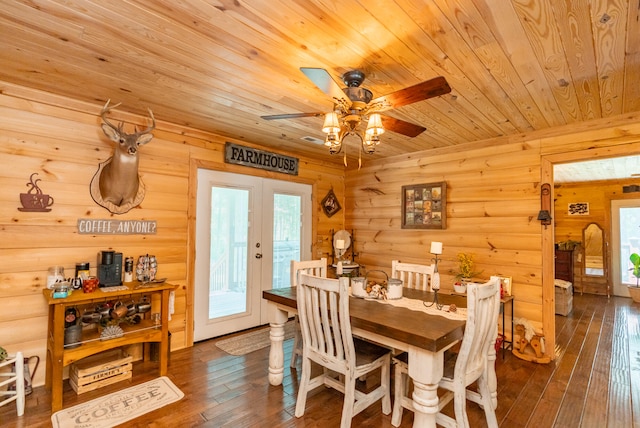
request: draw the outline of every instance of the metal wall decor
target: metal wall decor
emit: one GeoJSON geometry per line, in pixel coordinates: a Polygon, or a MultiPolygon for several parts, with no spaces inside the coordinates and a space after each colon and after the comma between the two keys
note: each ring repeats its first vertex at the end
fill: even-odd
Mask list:
{"type": "Polygon", "coordinates": [[[241,165],[269,171],[273,171],[293,175],[298,175],[298,169],[299,159],[293,157],[249,147],[242,146],[234,143],[226,142],[225,147],[225,162],[228,163],[241,165]]]}
{"type": "Polygon", "coordinates": [[[33,172],[30,176],[30,181],[26,184],[29,189],[27,193],[20,193],[20,201],[23,206],[18,208],[19,211],[28,212],[47,212],[51,211],[51,207],[55,200],[49,195],[42,192],[37,183],[42,180],[33,178],[39,174],[33,172]]]}
{"type": "Polygon", "coordinates": [[[435,183],[430,183],[402,186],[402,193],[401,197],[402,205],[402,223],[401,227],[404,229],[446,229],[446,182],[437,182],[435,183]]]}
{"type": "Polygon", "coordinates": [[[329,217],[332,216],[339,211],[340,211],[341,207],[332,188],[321,202],[324,213],[329,217]]]}

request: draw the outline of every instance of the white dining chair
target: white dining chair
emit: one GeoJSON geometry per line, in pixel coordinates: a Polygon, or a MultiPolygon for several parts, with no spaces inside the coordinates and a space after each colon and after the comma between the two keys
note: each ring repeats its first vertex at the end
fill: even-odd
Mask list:
{"type": "Polygon", "coordinates": [[[304,415],[308,393],[321,385],[332,387],[345,394],[341,419],[341,428],[350,427],[352,418],[375,402],[382,399],[382,414],[391,414],[390,385],[390,350],[353,337],[349,313],[349,278],[330,279],[301,274],[297,288],[297,306],[303,337],[302,371],[295,411],[295,416],[299,418],[304,415]],[[366,394],[356,389],[356,381],[359,377],[372,372],[380,369],[380,385],[366,394]],[[323,367],[322,373],[311,379],[312,361],[323,367]]]}
{"type": "Polygon", "coordinates": [[[397,260],[393,260],[391,278],[403,280],[403,287],[431,291],[431,279],[435,270],[435,265],[426,265],[407,263],[403,263],[397,260]]]}
{"type": "MultiPolygon", "coordinates": [[[[465,330],[459,352],[445,361],[443,377],[438,386],[448,391],[440,397],[438,407],[440,411],[453,399],[455,419],[440,412],[435,416],[437,424],[447,427],[469,427],[466,409],[466,399],[479,404],[484,410],[488,428],[498,427],[495,411],[497,402],[491,394],[490,384],[496,382],[489,365],[495,362],[495,350],[494,346],[498,332],[498,320],[500,304],[500,291],[499,280],[492,279],[484,284],[469,283],[467,289],[467,320],[465,330]],[[466,388],[471,384],[477,380],[478,390],[474,391],[466,388]]],[[[394,358],[395,370],[395,378],[394,407],[392,417],[392,425],[396,427],[400,426],[404,408],[413,411],[413,402],[408,395],[409,385],[407,354],[405,353],[394,358]]]]}
{"type": "Polygon", "coordinates": [[[10,357],[4,360],[0,361],[0,379],[4,378],[6,379],[0,381],[0,397],[7,396],[9,397],[0,400],[0,406],[16,401],[17,416],[21,416],[24,414],[25,402],[25,389],[24,358],[22,352],[17,352],[14,357],[10,357]],[[5,390],[5,386],[12,384],[15,383],[15,388],[5,390]],[[4,367],[10,367],[10,371],[5,371],[4,367]]]}
{"type": "MultiPolygon", "coordinates": [[[[327,277],[327,258],[320,258],[322,259],[315,260],[301,261],[291,260],[290,269],[290,285],[293,287],[298,285],[300,272],[320,277],[327,277]]],[[[294,316],[295,330],[294,341],[290,364],[290,368],[295,368],[298,356],[302,357],[302,338],[298,316],[294,316]]]]}

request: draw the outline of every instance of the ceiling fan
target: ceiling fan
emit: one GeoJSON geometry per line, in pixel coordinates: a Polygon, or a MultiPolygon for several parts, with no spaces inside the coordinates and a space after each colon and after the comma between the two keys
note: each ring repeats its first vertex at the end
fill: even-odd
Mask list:
{"type": "Polygon", "coordinates": [[[378,113],[449,93],[451,89],[444,77],[440,76],[374,99],[371,91],[360,86],[365,79],[365,74],[359,70],[348,71],[341,77],[346,87],[342,88],[325,69],[300,67],[300,70],[321,90],[331,98],[334,104],[333,112],[325,113],[321,112],[284,114],[261,116],[262,119],[269,120],[287,119],[305,117],[325,117],[323,131],[328,134],[325,143],[331,154],[339,153],[342,147],[343,138],[349,135],[357,135],[362,141],[362,146],[366,153],[374,153],[376,145],[380,142],[379,137],[386,129],[410,137],[414,137],[425,131],[425,127],[387,116],[378,113]],[[358,132],[357,127],[363,122],[367,122],[367,128],[362,132],[358,132]]]}

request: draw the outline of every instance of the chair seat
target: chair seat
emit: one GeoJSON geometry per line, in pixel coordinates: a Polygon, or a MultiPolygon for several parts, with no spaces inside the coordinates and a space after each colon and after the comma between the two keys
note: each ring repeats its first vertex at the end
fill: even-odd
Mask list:
{"type": "Polygon", "coordinates": [[[353,339],[356,352],[356,366],[361,366],[370,364],[374,362],[385,355],[390,353],[389,349],[364,340],[360,339],[354,337],[353,339]]]}

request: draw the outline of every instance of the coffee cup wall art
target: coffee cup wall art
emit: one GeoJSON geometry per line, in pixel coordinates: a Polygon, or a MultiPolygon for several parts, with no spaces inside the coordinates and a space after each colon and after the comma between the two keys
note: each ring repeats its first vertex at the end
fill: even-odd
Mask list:
{"type": "Polygon", "coordinates": [[[55,200],[49,195],[42,192],[37,183],[42,180],[33,178],[39,174],[34,172],[30,177],[30,181],[26,184],[29,189],[27,193],[20,193],[20,201],[23,206],[17,210],[29,212],[47,212],[51,211],[51,207],[55,200]]]}

